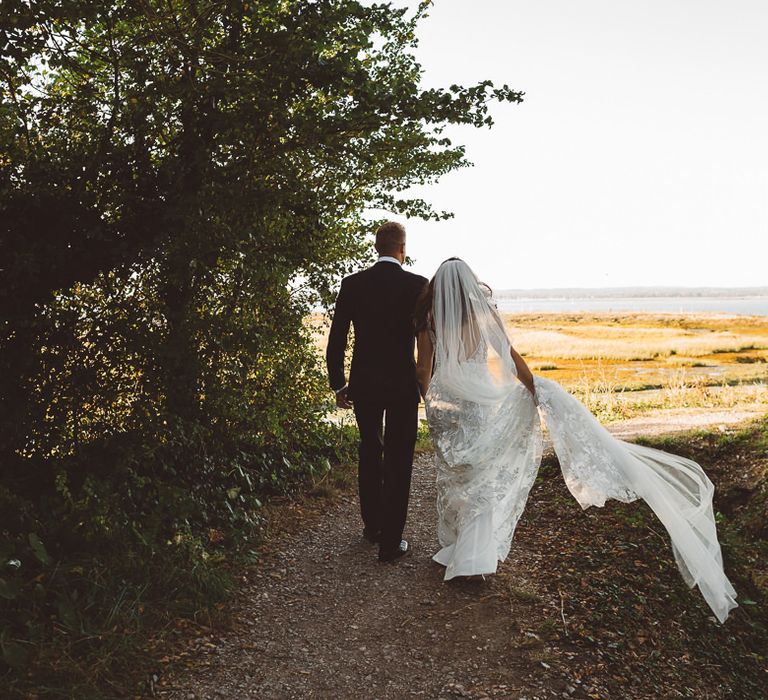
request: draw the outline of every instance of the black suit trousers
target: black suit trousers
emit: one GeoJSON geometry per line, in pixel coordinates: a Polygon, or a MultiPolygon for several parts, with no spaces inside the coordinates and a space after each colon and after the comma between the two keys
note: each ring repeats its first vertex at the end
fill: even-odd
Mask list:
{"type": "Polygon", "coordinates": [[[395,548],[401,540],[407,514],[414,451],[418,425],[418,403],[413,400],[385,403],[355,399],[354,410],[360,434],[358,478],[361,513],[364,526],[374,532],[381,532],[381,549],[395,548]]]}

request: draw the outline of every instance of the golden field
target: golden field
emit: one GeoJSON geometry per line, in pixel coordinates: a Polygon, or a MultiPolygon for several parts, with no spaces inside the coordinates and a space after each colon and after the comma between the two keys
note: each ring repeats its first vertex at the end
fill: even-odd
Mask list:
{"type": "Polygon", "coordinates": [[[698,407],[718,409],[729,408],[768,409],[768,318],[703,314],[584,314],[506,314],[505,324],[515,346],[525,358],[533,372],[557,381],[577,395],[597,414],[606,419],[628,418],[662,409],[698,407]]]}
{"type": "MultiPolygon", "coordinates": [[[[768,318],[706,314],[572,313],[540,313],[536,314],[504,314],[504,321],[513,343],[535,373],[557,381],[576,395],[604,420],[614,420],[649,414],[659,409],[679,408],[748,409],[768,411],[768,318]]],[[[323,315],[315,315],[309,320],[320,352],[324,350],[328,324],[323,315]]]]}

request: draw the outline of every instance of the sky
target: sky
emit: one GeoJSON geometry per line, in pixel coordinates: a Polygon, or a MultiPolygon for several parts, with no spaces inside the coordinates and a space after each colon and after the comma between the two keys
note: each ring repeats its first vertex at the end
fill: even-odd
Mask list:
{"type": "Polygon", "coordinates": [[[437,0],[420,27],[417,55],[424,69],[423,87],[470,85],[486,78],[526,93],[523,104],[494,105],[494,128],[455,127],[448,135],[464,145],[474,166],[447,175],[435,185],[412,190],[438,208],[455,212],[455,218],[445,222],[406,221],[408,255],[416,260],[412,270],[430,277],[442,260],[455,254],[465,259],[485,281],[497,289],[567,287],[662,286],[768,286],[768,3],[764,0],[578,0],[437,0]]]}

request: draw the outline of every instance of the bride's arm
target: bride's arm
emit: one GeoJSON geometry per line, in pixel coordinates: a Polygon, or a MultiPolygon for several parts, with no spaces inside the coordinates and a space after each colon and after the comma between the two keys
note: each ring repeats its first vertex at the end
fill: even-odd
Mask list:
{"type": "Polygon", "coordinates": [[[426,396],[432,374],[432,369],[434,349],[428,330],[423,330],[418,333],[417,340],[417,354],[416,375],[422,398],[426,396]]]}
{"type": "Polygon", "coordinates": [[[510,351],[516,370],[518,378],[535,398],[535,392],[533,376],[529,368],[526,363],[516,350],[510,345],[510,351]]]}
{"type": "MultiPolygon", "coordinates": [[[[510,353],[514,363],[517,377],[535,398],[535,390],[533,376],[529,368],[523,359],[510,343],[502,320],[497,311],[493,309],[494,318],[500,332],[500,336],[504,338],[509,343],[510,353]]],[[[494,339],[494,334],[491,334],[491,343],[494,339]]],[[[502,353],[497,346],[497,352],[502,353]]]]}

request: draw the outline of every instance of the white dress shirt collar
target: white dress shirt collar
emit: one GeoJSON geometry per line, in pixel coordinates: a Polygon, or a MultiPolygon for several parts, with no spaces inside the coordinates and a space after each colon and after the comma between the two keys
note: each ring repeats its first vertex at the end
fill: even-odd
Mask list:
{"type": "Polygon", "coordinates": [[[390,262],[395,263],[401,266],[402,268],[402,265],[400,261],[396,258],[389,256],[380,256],[377,261],[377,263],[382,262],[390,262]]]}

